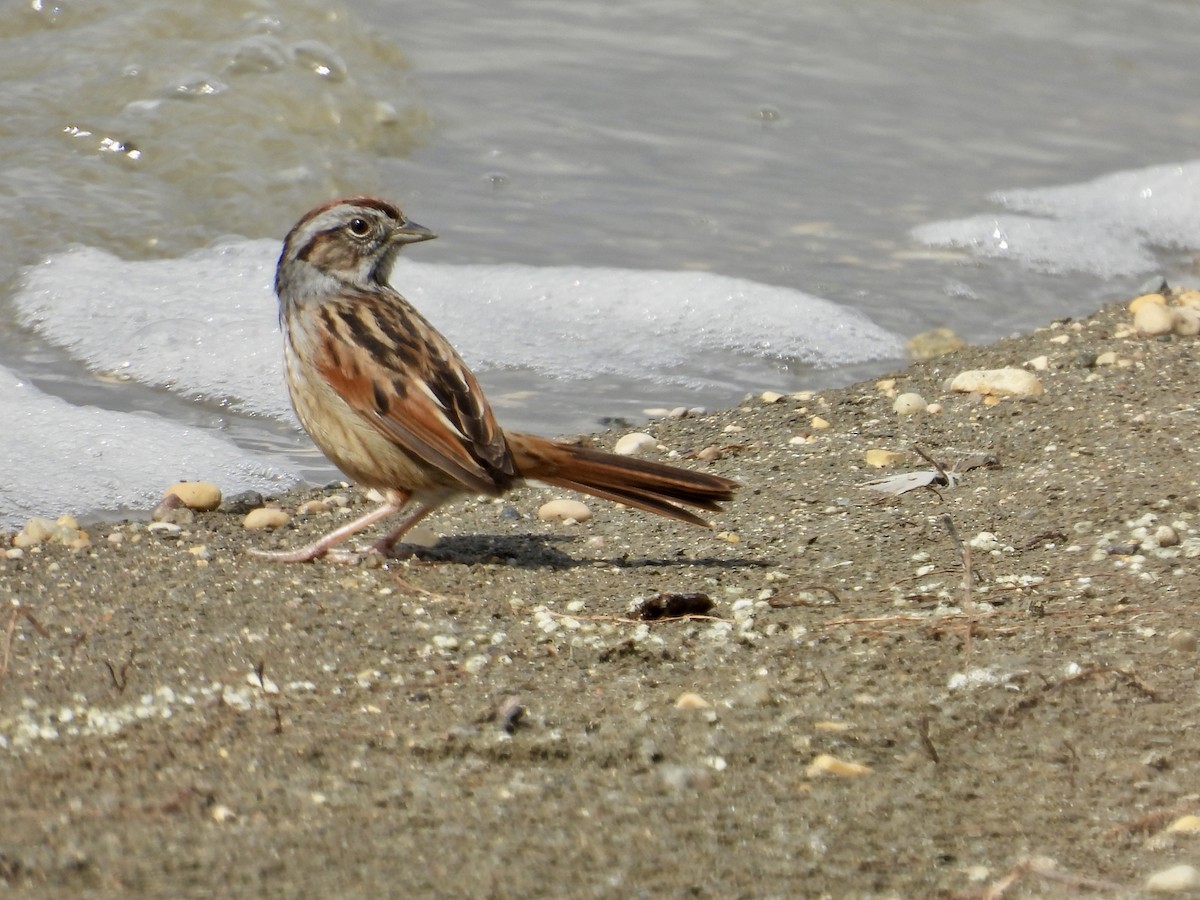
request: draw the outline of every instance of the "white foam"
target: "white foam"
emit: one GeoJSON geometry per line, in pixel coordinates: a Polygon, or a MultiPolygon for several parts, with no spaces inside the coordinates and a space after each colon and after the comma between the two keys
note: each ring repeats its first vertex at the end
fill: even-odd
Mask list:
{"type": "MultiPolygon", "coordinates": [[[[546,268],[517,265],[439,265],[400,260],[392,280],[456,345],[471,365],[482,370],[521,366],[564,379],[614,373],[636,379],[698,384],[706,355],[719,351],[833,366],[901,355],[900,340],[856,312],[794,290],[700,272],[669,272],[590,268],[546,268]],[[692,372],[687,377],[674,370],[687,364],[692,372]]],[[[117,372],[189,396],[230,403],[248,412],[291,419],[281,372],[282,355],[271,283],[279,245],[272,240],[231,242],[177,259],[130,262],[94,248],[78,247],[29,270],[16,299],[20,319],[94,369],[117,372]]]]}
{"type": "Polygon", "coordinates": [[[297,480],[210,430],[184,426],[149,414],[117,412],[86,406],[77,406],[41,392],[6,369],[0,368],[0,389],[3,393],[6,426],[0,433],[0,453],[7,462],[0,490],[0,523],[13,527],[30,516],[145,508],[155,504],[166,486],[180,479],[210,480],[219,483],[224,491],[278,490],[297,480]]]}
{"type": "Polygon", "coordinates": [[[1155,248],[1195,248],[1200,234],[1200,160],[1118,172],[1084,183],[1045,188],[999,191],[988,198],[1006,209],[1003,213],[926,224],[911,232],[916,239],[932,245],[966,247],[981,256],[1011,259],[1029,268],[1053,273],[1089,272],[1105,278],[1144,274],[1158,269],[1155,248]]]}

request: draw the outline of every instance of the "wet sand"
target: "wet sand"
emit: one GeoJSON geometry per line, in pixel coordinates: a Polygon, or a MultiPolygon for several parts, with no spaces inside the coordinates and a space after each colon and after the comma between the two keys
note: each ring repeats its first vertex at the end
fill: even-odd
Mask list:
{"type": "MultiPolygon", "coordinates": [[[[44,546],[0,563],[5,604],[0,692],[0,875],[14,896],[844,897],[1129,896],[1155,871],[1197,859],[1197,837],[1165,830],[1183,814],[1200,813],[1197,709],[1200,375],[1195,338],[1136,336],[1122,305],[1088,318],[912,366],[883,380],[647,426],[680,463],[740,479],[746,488],[707,532],[589,499],[594,518],[583,525],[539,522],[536,508],[559,493],[531,487],[499,501],[463,500],[429,520],[442,541],[414,558],[375,565],[270,565],[246,554],[248,547],[294,547],[343,520],[336,510],[298,519],[276,533],[244,531],[240,515],[203,512],[173,535],[149,533],[146,522],[90,525],[91,549],[44,546]],[[1019,366],[1045,355],[1041,397],[995,401],[948,390],[947,379],[966,369],[1019,366]],[[863,485],[902,472],[932,470],[913,445],[943,466],[995,457],[941,484],[889,495],[863,485]],[[639,597],[704,593],[714,606],[702,617],[640,622],[628,610],[639,597]],[[892,395],[911,391],[943,410],[898,416],[892,395]],[[865,464],[871,448],[903,453],[888,470],[865,464]]],[[[283,509],[336,492],[367,508],[355,491],[327,489],[275,497],[283,509]]]]}

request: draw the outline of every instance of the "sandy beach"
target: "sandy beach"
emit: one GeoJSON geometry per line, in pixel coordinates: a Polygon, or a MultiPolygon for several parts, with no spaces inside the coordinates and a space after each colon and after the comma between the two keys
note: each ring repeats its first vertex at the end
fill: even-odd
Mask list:
{"type": "MultiPolygon", "coordinates": [[[[498,501],[470,499],[447,507],[429,521],[442,540],[411,558],[353,565],[263,563],[246,549],[295,547],[369,506],[355,490],[338,486],[270,498],[292,521],[274,532],[244,530],[242,513],[204,512],[174,529],[149,530],[149,521],[83,524],[89,547],[39,545],[1,559],[0,777],[0,877],[14,897],[1014,897],[1133,896],[1168,868],[1200,861],[1186,815],[1200,814],[1197,721],[1200,376],[1195,337],[1139,335],[1123,301],[1090,317],[919,363],[878,380],[810,395],[750,398],[734,409],[647,424],[657,458],[739,479],[746,487],[706,531],[589,499],[592,520],[571,524],[538,520],[539,505],[562,494],[532,486],[498,501]],[[962,371],[1017,368],[1037,379],[1041,394],[1023,398],[949,389],[962,371]],[[684,594],[704,615],[643,621],[630,605],[684,594]],[[907,472],[925,485],[902,491],[868,486],[907,472]],[[327,510],[296,516],[300,504],[334,497],[327,510]],[[911,415],[894,410],[903,393],[921,395],[911,415]]],[[[611,449],[619,431],[590,438],[611,449]]]]}

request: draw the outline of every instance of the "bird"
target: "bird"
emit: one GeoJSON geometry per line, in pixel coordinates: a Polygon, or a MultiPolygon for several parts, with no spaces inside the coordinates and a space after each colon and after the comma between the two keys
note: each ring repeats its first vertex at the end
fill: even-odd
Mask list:
{"type": "Polygon", "coordinates": [[[705,527],[711,524],[690,508],[718,512],[721,503],[732,499],[740,483],[721,476],[610,453],[500,427],[475,375],[450,343],[388,280],[395,260],[406,246],[436,238],[432,231],[408,219],[396,204],[364,195],[329,201],[303,215],[284,240],[274,282],[284,346],[284,371],[292,406],[302,427],[331,462],[359,486],[379,489],[385,501],[371,512],[297,550],[253,551],[259,556],[279,562],[305,562],[328,556],[358,557],[334,547],[367,527],[404,512],[401,522],[369,548],[384,555],[418,522],[449,500],[465,495],[499,496],[530,479],[705,527]]]}

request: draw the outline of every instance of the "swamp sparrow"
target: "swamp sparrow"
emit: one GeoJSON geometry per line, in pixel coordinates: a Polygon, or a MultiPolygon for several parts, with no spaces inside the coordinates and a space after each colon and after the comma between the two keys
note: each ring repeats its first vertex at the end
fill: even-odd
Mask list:
{"type": "Polygon", "coordinates": [[[363,197],[333,201],[308,212],[286,236],[275,279],[285,350],[285,372],[292,403],[301,424],[327,457],[355,482],[385,492],[385,504],[299,550],[256,554],[276,561],[308,561],[327,554],[337,543],[379,521],[412,507],[401,523],[371,548],[385,554],[412,526],[448,500],[466,494],[500,495],[525,479],[534,479],[699,525],[709,523],[680,504],[712,511],[731,498],[739,483],[726,478],[597,451],[499,427],[474,375],[446,339],[387,281],[393,262],[405,245],[435,238],[434,233],[408,220],[398,208],[382,200],[363,197]]]}

